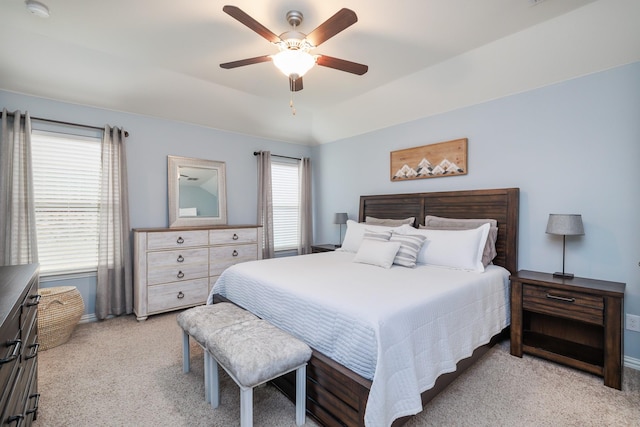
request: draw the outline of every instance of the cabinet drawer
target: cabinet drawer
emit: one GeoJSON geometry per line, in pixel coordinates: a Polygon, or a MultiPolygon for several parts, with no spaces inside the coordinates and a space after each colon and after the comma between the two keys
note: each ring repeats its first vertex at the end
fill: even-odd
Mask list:
{"type": "Polygon", "coordinates": [[[147,255],[148,262],[147,283],[151,285],[155,284],[173,282],[180,280],[189,280],[208,276],[208,270],[209,250],[205,248],[170,251],[149,252],[147,255]]]}
{"type": "Polygon", "coordinates": [[[234,245],[215,247],[210,247],[210,267],[209,276],[215,276],[219,275],[228,267],[237,263],[249,261],[257,259],[257,244],[249,244],[247,245],[234,245]]]}
{"type": "Polygon", "coordinates": [[[170,249],[187,247],[204,246],[208,245],[208,234],[206,230],[195,230],[190,231],[182,231],[160,232],[156,233],[150,232],[147,236],[147,250],[170,249]]]}
{"type": "Polygon", "coordinates": [[[148,287],[148,301],[149,313],[166,311],[183,307],[191,306],[205,303],[208,295],[208,278],[203,278],[195,280],[152,286],[148,287]]]}
{"type": "Polygon", "coordinates": [[[257,242],[257,229],[253,228],[229,229],[209,230],[209,240],[211,245],[226,244],[232,244],[255,243],[257,242]]]}
{"type": "Polygon", "coordinates": [[[604,301],[602,296],[597,296],[579,292],[559,290],[542,286],[523,284],[523,307],[525,310],[566,318],[573,319],[599,325],[604,325],[604,301]]]}

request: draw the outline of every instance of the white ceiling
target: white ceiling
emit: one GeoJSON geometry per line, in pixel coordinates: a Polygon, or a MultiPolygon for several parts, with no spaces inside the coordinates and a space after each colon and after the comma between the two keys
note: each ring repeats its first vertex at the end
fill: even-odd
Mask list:
{"type": "Polygon", "coordinates": [[[27,11],[23,0],[0,0],[0,89],[79,104],[185,122],[267,138],[306,144],[325,143],[414,119],[538,87],[639,59],[640,51],[637,24],[640,0],[406,0],[393,2],[388,0],[270,0],[258,2],[249,0],[191,0],[187,1],[131,0],[88,1],[84,0],[42,0],[52,11],[49,19],[40,19],[27,11]],[[369,72],[362,77],[324,67],[315,67],[304,78],[304,90],[293,95],[297,115],[290,114],[288,80],[269,62],[228,70],[219,68],[220,63],[277,52],[276,47],[222,11],[224,3],[237,6],[278,35],[289,29],[284,14],[293,8],[304,13],[304,21],[298,30],[308,33],[344,6],[357,12],[358,22],[312,51],[369,65],[369,72]]]}

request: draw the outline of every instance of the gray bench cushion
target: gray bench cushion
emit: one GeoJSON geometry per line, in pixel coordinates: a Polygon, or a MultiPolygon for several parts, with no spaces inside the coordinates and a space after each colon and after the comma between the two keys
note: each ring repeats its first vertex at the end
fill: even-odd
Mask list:
{"type": "Polygon", "coordinates": [[[241,323],[236,323],[215,331],[208,332],[205,337],[207,349],[211,354],[242,386],[253,387],[300,366],[309,360],[311,356],[311,349],[303,342],[263,320],[249,320],[241,323]]]}
{"type": "Polygon", "coordinates": [[[177,317],[177,322],[181,328],[185,331],[199,343],[204,346],[206,335],[219,329],[238,323],[251,320],[259,320],[257,316],[230,303],[218,303],[216,304],[193,307],[180,313],[177,317]]]}

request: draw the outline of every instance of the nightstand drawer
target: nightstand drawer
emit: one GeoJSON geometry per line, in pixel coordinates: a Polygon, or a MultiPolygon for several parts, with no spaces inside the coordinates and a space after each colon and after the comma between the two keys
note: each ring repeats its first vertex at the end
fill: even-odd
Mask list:
{"type": "Polygon", "coordinates": [[[523,284],[523,308],[529,311],[547,314],[554,316],[573,319],[589,323],[600,325],[604,325],[604,300],[602,296],[597,296],[579,292],[569,291],[527,284],[523,284]]]}

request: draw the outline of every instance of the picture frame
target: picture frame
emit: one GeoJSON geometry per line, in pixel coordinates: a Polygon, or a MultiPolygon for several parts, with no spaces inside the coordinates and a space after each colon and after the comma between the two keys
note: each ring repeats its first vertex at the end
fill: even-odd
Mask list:
{"type": "Polygon", "coordinates": [[[419,179],[466,175],[468,171],[467,159],[468,143],[467,137],[454,140],[394,151],[390,152],[390,180],[394,182],[419,179]]]}

